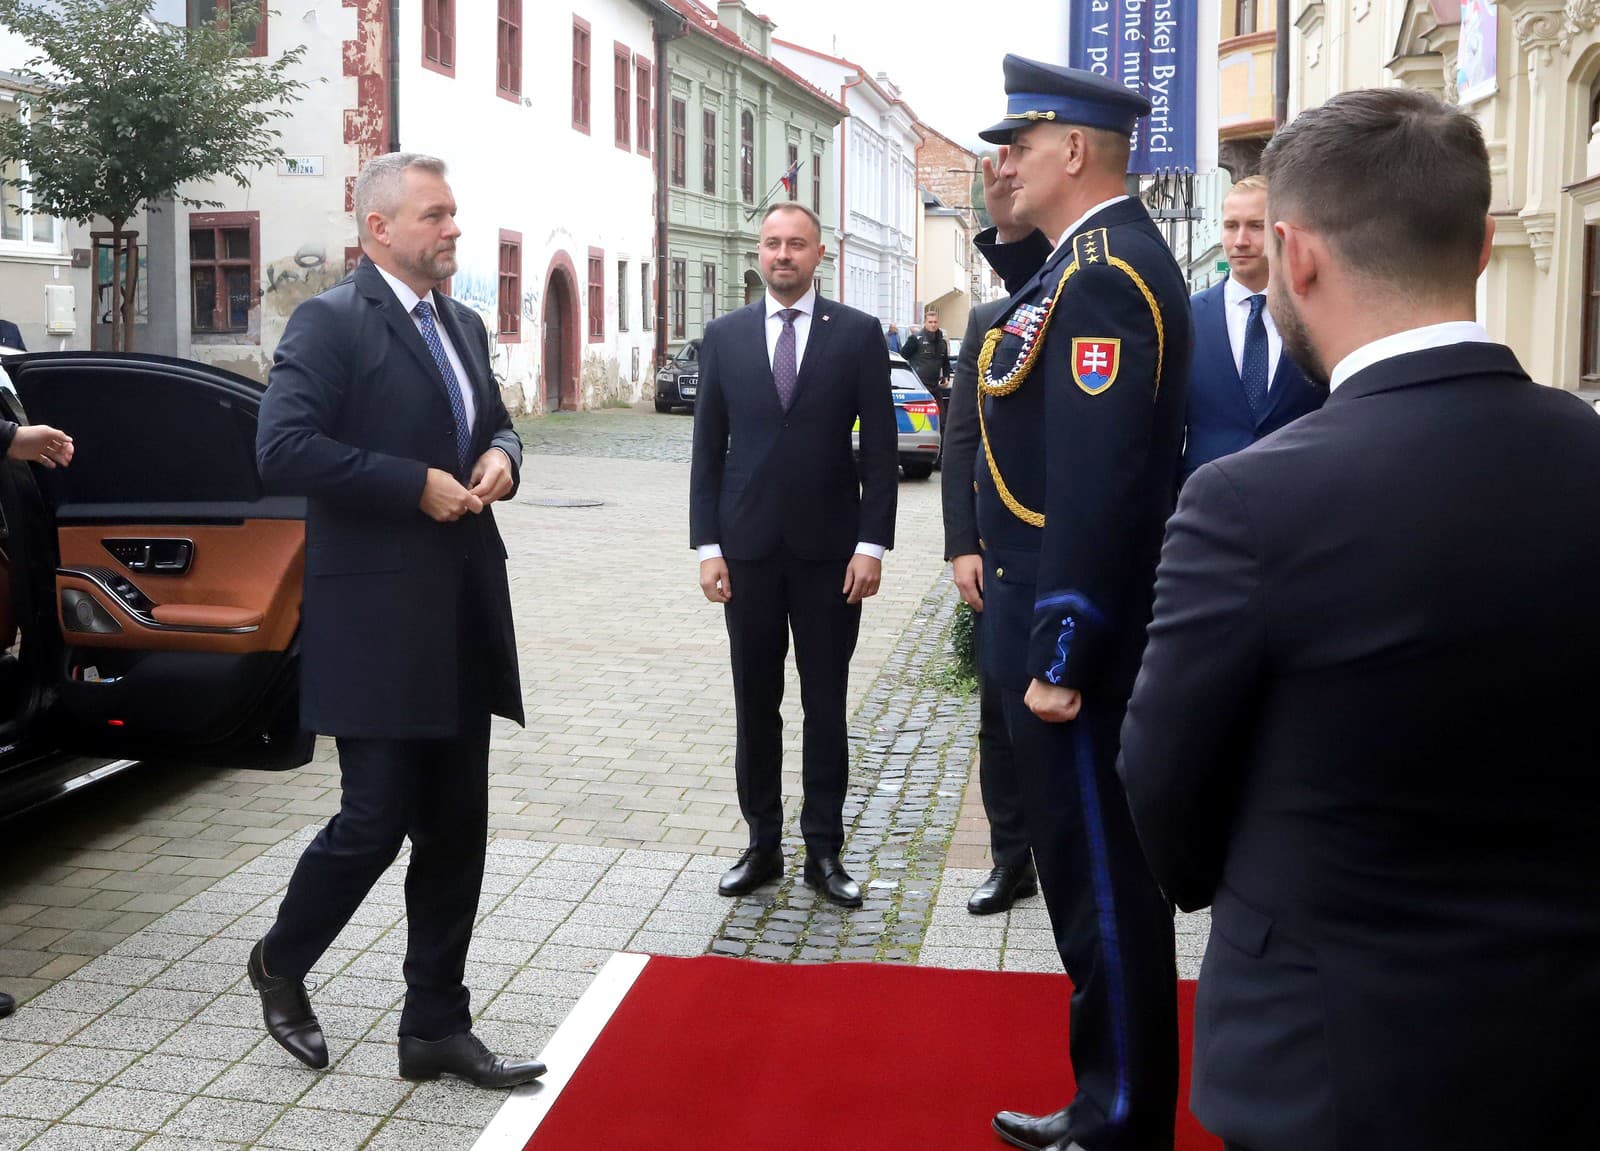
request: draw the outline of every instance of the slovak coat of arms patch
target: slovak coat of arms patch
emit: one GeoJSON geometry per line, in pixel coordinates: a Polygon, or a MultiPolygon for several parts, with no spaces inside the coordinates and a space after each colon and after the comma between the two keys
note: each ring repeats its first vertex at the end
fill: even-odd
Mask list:
{"type": "Polygon", "coordinates": [[[1120,339],[1103,337],[1075,337],[1072,342],[1071,359],[1074,378],[1079,387],[1089,395],[1097,395],[1109,388],[1115,380],[1120,366],[1120,339]]]}

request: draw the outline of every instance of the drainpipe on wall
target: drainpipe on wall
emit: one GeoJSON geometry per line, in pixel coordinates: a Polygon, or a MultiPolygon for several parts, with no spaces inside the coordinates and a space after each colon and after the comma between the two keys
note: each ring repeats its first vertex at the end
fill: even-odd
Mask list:
{"type": "Polygon", "coordinates": [[[400,0],[388,0],[388,76],[388,136],[386,146],[388,152],[399,152],[400,146],[399,119],[398,115],[400,87],[399,75],[400,65],[400,33],[399,29],[400,15],[400,0]]]}
{"type": "Polygon", "coordinates": [[[668,323],[669,211],[668,165],[670,161],[669,84],[668,43],[685,35],[688,25],[683,17],[663,4],[652,21],[656,57],[655,86],[656,140],[654,150],[656,186],[655,348],[651,387],[653,391],[653,376],[667,361],[668,323]],[[666,15],[676,19],[675,28],[663,28],[666,15]]]}
{"type": "MultiPolygon", "coordinates": [[[[839,302],[845,302],[846,270],[845,266],[846,226],[847,217],[846,202],[847,135],[850,117],[848,113],[840,122],[840,140],[838,161],[840,177],[838,204],[839,220],[838,250],[836,256],[838,271],[838,280],[836,286],[836,297],[839,302]]],[[[841,86],[839,103],[846,106],[848,90],[864,81],[864,74],[858,71],[855,77],[845,81],[841,86]]]]}
{"type": "Polygon", "coordinates": [[[1275,84],[1275,107],[1274,120],[1275,128],[1282,127],[1288,120],[1290,77],[1289,43],[1290,39],[1290,0],[1277,0],[1276,11],[1275,84]]]}

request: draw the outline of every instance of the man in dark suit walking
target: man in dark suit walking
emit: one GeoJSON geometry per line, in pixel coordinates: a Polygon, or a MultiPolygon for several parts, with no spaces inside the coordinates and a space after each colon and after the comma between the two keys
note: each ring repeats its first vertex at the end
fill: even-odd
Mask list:
{"type": "MultiPolygon", "coordinates": [[[[946,557],[952,564],[953,579],[965,603],[978,615],[973,635],[981,650],[983,640],[983,565],[976,519],[976,469],[980,435],[977,411],[977,363],[986,333],[1007,310],[1006,299],[974,306],[955,366],[946,421],[942,420],[945,462],[941,488],[946,557]]],[[[1017,899],[1037,892],[1037,880],[1029,845],[1015,763],[1005,719],[1001,685],[993,675],[987,673],[979,656],[979,781],[983,805],[990,831],[992,870],[968,900],[968,911],[977,916],[1007,911],[1017,899]]]]}
{"type": "Polygon", "coordinates": [[[1271,303],[1289,355],[1332,390],[1327,404],[1266,441],[1200,468],[1186,485],[1163,547],[1151,635],[1124,730],[1122,772],[1142,844],[1164,889],[1184,909],[1213,908],[1196,1009],[1192,1110],[1209,1129],[1244,1151],[1364,1151],[1400,1149],[1575,1151],[1595,1146],[1592,1089],[1600,1073],[1600,776],[1594,767],[1593,659],[1600,646],[1600,419],[1575,397],[1532,383],[1511,354],[1475,322],[1475,281],[1492,253],[1491,174],[1481,129],[1472,116],[1419,91],[1398,88],[1345,92],[1280,129],[1265,152],[1272,248],[1271,303]]]}
{"type": "Polygon", "coordinates": [[[701,350],[690,489],[691,544],[700,554],[700,587],[709,601],[723,604],[729,637],[737,723],[735,769],[741,810],[750,828],[749,847],[718,885],[722,895],[742,895],[783,874],[781,769],[783,666],[792,628],[804,713],[802,833],[808,850],[802,879],[836,904],[859,906],[861,890],[840,861],[848,767],[846,703],[849,664],[857,640],[862,600],[878,592],[883,554],[893,543],[897,493],[897,436],[884,336],[876,318],[818,296],[812,280],[823,254],[820,220],[802,205],[784,200],[769,209],[762,224],[759,257],[768,290],[763,299],[708,324],[701,350]],[[851,427],[859,420],[859,464],[852,457],[851,427]]]}
{"type": "Polygon", "coordinates": [[[487,834],[487,766],[491,712],[522,723],[523,712],[503,543],[489,505],[515,494],[522,448],[492,379],[486,329],[476,313],[433,290],[455,271],[456,206],[439,160],[400,152],[369,161],[357,180],[353,202],[365,256],[350,279],[298,306],[279,345],[261,409],[257,449],[263,484],[271,492],[308,497],[306,571],[301,647],[304,725],[338,739],[343,790],[341,808],[301,856],[274,925],[250,954],[249,969],[272,1037],[310,1067],[327,1066],[327,1047],[304,990],[304,978],[408,839],[406,993],[399,1026],[399,1070],[406,1079],[433,1079],[445,1072],[482,1086],[514,1086],[543,1074],[543,1064],[498,1059],[474,1036],[463,973],[480,892],[487,834]]]}
{"type": "Polygon", "coordinates": [[[1282,354],[1282,342],[1267,301],[1266,207],[1267,187],[1264,177],[1253,175],[1240,180],[1222,201],[1223,246],[1229,262],[1229,275],[1221,282],[1191,297],[1194,340],[1182,474],[1184,480],[1205,462],[1239,450],[1323,404],[1327,390],[1307,380],[1291,358],[1282,354]]]}

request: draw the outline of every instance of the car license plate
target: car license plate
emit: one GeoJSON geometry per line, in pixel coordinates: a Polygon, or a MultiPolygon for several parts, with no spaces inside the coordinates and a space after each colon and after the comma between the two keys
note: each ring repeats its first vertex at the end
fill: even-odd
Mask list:
{"type": "Polygon", "coordinates": [[[688,398],[696,396],[698,376],[685,376],[679,378],[679,392],[681,397],[688,398]]]}

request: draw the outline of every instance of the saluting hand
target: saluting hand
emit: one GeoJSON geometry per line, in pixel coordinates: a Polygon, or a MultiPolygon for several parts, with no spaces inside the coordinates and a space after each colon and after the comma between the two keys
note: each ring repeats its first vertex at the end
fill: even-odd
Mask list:
{"type": "Polygon", "coordinates": [[[509,458],[505,451],[497,447],[488,449],[475,463],[471,476],[471,492],[486,506],[509,495],[513,486],[512,471],[509,458]]]}
{"type": "Polygon", "coordinates": [[[1047,723],[1062,723],[1075,720],[1080,713],[1082,702],[1081,693],[1075,690],[1049,684],[1037,679],[1032,679],[1026,691],[1023,703],[1039,718],[1047,723]]]}
{"type": "Polygon", "coordinates": [[[878,593],[881,577],[881,560],[858,553],[853,555],[846,572],[842,591],[850,605],[859,604],[862,600],[878,593]]]}
{"type": "Polygon", "coordinates": [[[1014,212],[1015,181],[999,172],[1006,164],[1009,154],[1009,145],[1000,145],[996,159],[985,156],[982,161],[982,175],[985,207],[997,230],[997,239],[1003,243],[1015,242],[1026,238],[1031,232],[1031,227],[1016,218],[1014,212]]]}
{"type": "Polygon", "coordinates": [[[431,518],[440,523],[454,522],[466,514],[476,514],[482,511],[484,504],[482,499],[464,487],[448,472],[435,468],[428,468],[425,485],[419,504],[420,509],[431,518]]]}

